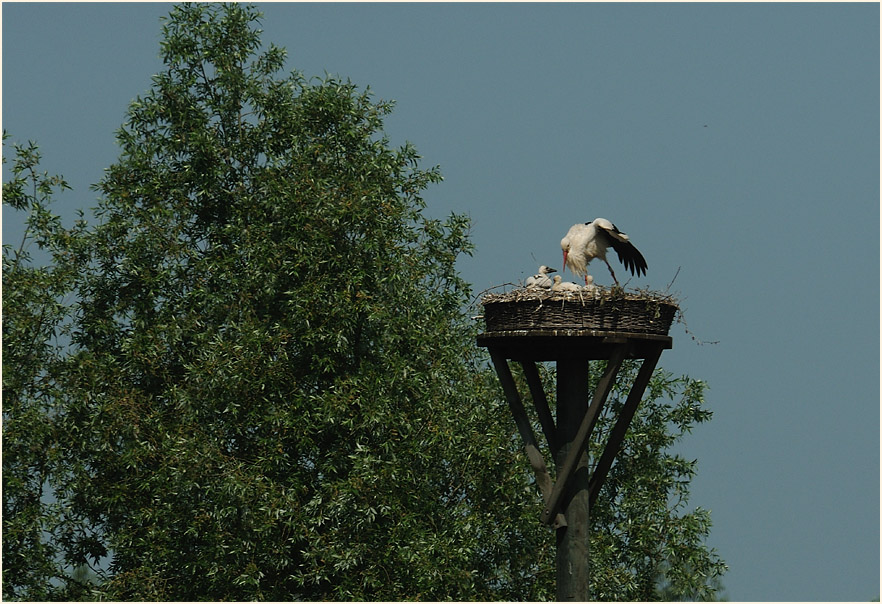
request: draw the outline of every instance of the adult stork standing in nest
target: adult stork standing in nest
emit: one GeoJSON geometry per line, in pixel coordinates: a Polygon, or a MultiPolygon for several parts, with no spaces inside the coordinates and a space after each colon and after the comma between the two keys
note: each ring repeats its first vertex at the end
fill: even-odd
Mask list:
{"type": "Polygon", "coordinates": [[[605,262],[616,284],[619,284],[614,272],[606,258],[607,249],[611,247],[615,250],[621,263],[634,275],[646,274],[647,264],[643,256],[630,241],[628,236],[620,231],[613,223],[603,218],[596,218],[593,222],[574,224],[561,241],[564,263],[564,271],[568,266],[574,274],[585,276],[587,286],[587,266],[594,258],[600,258],[605,262]]]}

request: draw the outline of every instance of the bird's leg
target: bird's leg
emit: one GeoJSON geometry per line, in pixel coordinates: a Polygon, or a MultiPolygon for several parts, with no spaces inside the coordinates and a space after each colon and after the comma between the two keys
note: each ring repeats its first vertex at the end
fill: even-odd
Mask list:
{"type": "MultiPolygon", "coordinates": [[[[611,266],[605,258],[604,261],[606,264],[612,277],[613,277],[614,281],[617,286],[620,284],[617,280],[613,270],[611,266]]],[[[587,283],[587,276],[586,278],[586,285],[587,283]]]]}

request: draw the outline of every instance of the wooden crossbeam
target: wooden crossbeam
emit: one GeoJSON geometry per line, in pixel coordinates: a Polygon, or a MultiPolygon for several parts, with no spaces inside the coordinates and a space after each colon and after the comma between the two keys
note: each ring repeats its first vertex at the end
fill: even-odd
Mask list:
{"type": "MultiPolygon", "coordinates": [[[[552,493],[552,482],[543,457],[539,449],[531,426],[523,405],[506,358],[496,351],[490,350],[491,358],[519,432],[525,444],[525,450],[529,461],[535,473],[537,482],[546,502],[552,493]]],[[[553,520],[556,527],[567,525],[563,514],[556,514],[553,520]]]]}
{"type": "Polygon", "coordinates": [[[618,453],[625,436],[662,352],[663,348],[659,346],[656,351],[647,355],[630,390],[629,394],[623,407],[609,436],[603,452],[593,472],[589,482],[589,495],[590,505],[593,506],[614,460],[618,453]]]}
{"type": "Polygon", "coordinates": [[[546,504],[540,519],[546,523],[550,523],[559,512],[558,508],[562,497],[566,490],[572,478],[579,459],[584,451],[600,412],[615,382],[616,376],[628,352],[628,346],[627,341],[616,345],[607,364],[606,368],[598,383],[593,399],[581,423],[572,445],[567,452],[567,456],[554,484],[550,495],[546,500],[546,504]]]}

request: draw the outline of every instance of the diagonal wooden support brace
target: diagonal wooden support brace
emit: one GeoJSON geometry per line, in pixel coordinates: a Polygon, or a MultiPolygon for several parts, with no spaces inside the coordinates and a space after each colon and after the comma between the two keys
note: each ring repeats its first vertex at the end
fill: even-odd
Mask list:
{"type": "Polygon", "coordinates": [[[609,436],[603,452],[594,470],[589,482],[589,499],[592,506],[596,500],[613,462],[618,453],[625,436],[658,361],[663,350],[660,345],[657,350],[647,355],[632,386],[623,408],[609,436]]]}
{"type": "Polygon", "coordinates": [[[519,361],[522,367],[529,387],[534,404],[536,408],[538,417],[551,451],[557,451],[559,446],[557,442],[557,438],[554,420],[551,414],[548,403],[535,362],[527,361],[519,361]]]}
{"type": "Polygon", "coordinates": [[[616,346],[612,353],[605,370],[599,381],[592,401],[581,423],[572,445],[568,450],[566,458],[549,497],[546,500],[546,505],[541,516],[541,520],[546,523],[550,523],[559,512],[558,508],[562,498],[572,478],[579,459],[584,451],[599,415],[600,411],[614,384],[617,373],[628,352],[628,343],[621,343],[616,346]]]}
{"type": "MultiPolygon", "coordinates": [[[[552,490],[552,482],[543,457],[539,449],[531,426],[523,405],[506,358],[494,350],[490,350],[491,359],[495,368],[511,411],[521,436],[524,442],[528,459],[536,475],[537,482],[543,495],[543,499],[547,502],[552,490]]],[[[553,519],[555,527],[567,526],[563,514],[557,514],[553,519]]]]}

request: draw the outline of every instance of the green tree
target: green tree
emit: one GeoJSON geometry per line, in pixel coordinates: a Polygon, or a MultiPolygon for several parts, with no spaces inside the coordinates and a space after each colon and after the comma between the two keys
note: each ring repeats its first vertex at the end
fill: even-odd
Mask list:
{"type": "MultiPolygon", "coordinates": [[[[72,288],[73,276],[63,255],[72,251],[71,239],[77,231],[64,231],[58,218],[48,208],[54,194],[70,187],[62,178],[39,171],[40,154],[34,142],[25,146],[15,145],[15,157],[8,180],[3,184],[3,203],[13,210],[26,212],[28,216],[20,241],[3,244],[3,475],[3,595],[7,598],[45,599],[54,595],[53,582],[66,581],[71,578],[58,564],[66,527],[74,529],[74,524],[63,522],[65,511],[50,495],[58,479],[57,462],[63,454],[53,419],[60,412],[59,377],[63,363],[63,330],[70,313],[68,295],[72,288]],[[50,262],[36,265],[30,256],[34,248],[49,253],[50,262]]],[[[8,136],[3,132],[4,147],[8,136]]]]}
{"type": "MultiPolygon", "coordinates": [[[[201,600],[207,599],[540,600],[554,597],[553,534],[537,522],[541,502],[498,385],[474,339],[477,327],[468,317],[469,289],[455,270],[456,258],[471,251],[467,219],[456,214],[443,221],[424,217],[422,191],[440,180],[438,169],[421,169],[414,147],[391,148],[381,129],[392,105],[336,77],[310,82],[298,73],[280,76],[286,54],[275,46],[262,50],[256,9],[241,4],[176,6],[163,26],[162,55],[166,66],[148,93],[132,102],[118,138],[122,154],[98,185],[97,224],[64,229],[45,207],[54,189],[64,184],[36,173],[36,151],[18,147],[15,178],[4,186],[4,203],[29,212],[35,244],[51,252],[50,267],[38,268],[4,246],[4,370],[4,446],[4,514],[4,594],[7,598],[201,600]],[[17,301],[12,323],[6,308],[17,301]]],[[[626,441],[641,461],[612,468],[609,494],[595,508],[595,562],[594,593],[615,598],[712,595],[708,582],[722,571],[722,562],[701,543],[710,526],[705,512],[686,513],[671,493],[685,496],[694,467],[665,452],[679,433],[710,415],[701,408],[702,384],[658,374],[639,419],[647,424],[626,441]],[[653,522],[644,535],[623,529],[634,522],[653,522]],[[638,503],[651,495],[662,499],[649,508],[638,503]],[[679,395],[676,405],[659,399],[679,395]]]]}

